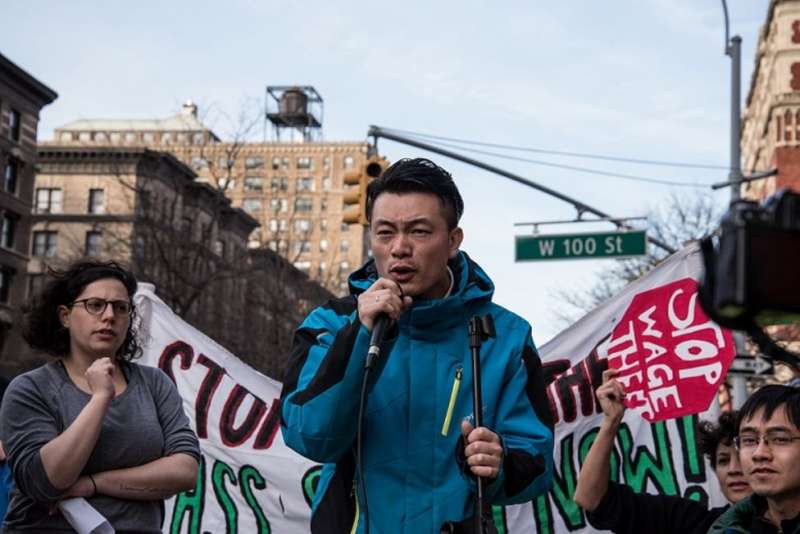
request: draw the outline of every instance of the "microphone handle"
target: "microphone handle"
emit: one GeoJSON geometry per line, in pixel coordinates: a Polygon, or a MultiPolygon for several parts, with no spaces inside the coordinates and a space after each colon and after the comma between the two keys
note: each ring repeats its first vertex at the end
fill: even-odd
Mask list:
{"type": "Polygon", "coordinates": [[[383,313],[378,316],[374,322],[370,340],[368,353],[366,363],[366,367],[370,370],[373,366],[375,361],[380,354],[380,345],[383,341],[388,330],[391,324],[391,320],[387,314],[383,313]]]}

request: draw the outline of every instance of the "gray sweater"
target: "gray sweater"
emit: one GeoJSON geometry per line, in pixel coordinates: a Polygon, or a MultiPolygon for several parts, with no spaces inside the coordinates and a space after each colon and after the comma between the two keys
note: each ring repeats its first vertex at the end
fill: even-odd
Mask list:
{"type": "MultiPolygon", "coordinates": [[[[4,445],[17,487],[13,490],[4,524],[5,532],[26,531],[46,532],[73,531],[60,513],[48,514],[48,506],[58,500],[61,492],[51,484],[44,470],[39,450],[62,432],[72,423],[91,397],[76,387],[69,378],[61,362],[57,361],[16,377],[8,387],[0,409],[0,439],[4,445]]],[[[160,369],[129,363],[122,365],[128,381],[127,389],[113,400],[105,416],[97,443],[82,472],[86,475],[114,469],[138,466],[174,453],[187,453],[200,460],[199,443],[182,408],[182,402],[176,387],[160,369]]],[[[98,494],[88,500],[118,531],[161,532],[163,501],[124,500],[98,494]]]]}

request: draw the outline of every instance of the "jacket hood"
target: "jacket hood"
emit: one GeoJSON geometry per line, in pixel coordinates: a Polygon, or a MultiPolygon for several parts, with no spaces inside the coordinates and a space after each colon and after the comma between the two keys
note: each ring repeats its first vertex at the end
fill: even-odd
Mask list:
{"type": "MultiPolygon", "coordinates": [[[[409,322],[413,324],[420,322],[439,322],[443,320],[449,315],[455,315],[459,317],[463,314],[463,310],[467,310],[477,304],[491,301],[494,290],[494,284],[480,266],[476,263],[463,251],[459,251],[448,263],[454,277],[453,288],[450,295],[444,299],[422,300],[415,300],[412,304],[411,309],[406,311],[401,318],[400,323],[409,322]]],[[[366,290],[378,279],[378,275],[374,259],[371,259],[360,268],[349,276],[349,286],[351,294],[356,297],[366,290]]]]}

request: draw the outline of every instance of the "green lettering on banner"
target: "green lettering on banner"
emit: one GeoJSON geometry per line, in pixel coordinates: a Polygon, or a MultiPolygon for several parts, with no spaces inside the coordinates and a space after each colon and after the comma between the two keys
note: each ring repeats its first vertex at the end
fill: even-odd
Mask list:
{"type": "Polygon", "coordinates": [[[690,499],[700,503],[704,505],[704,506],[708,506],[709,497],[705,489],[699,486],[690,486],[686,488],[684,494],[684,498],[690,499]]]}
{"type": "Polygon", "coordinates": [[[699,419],[696,415],[681,417],[676,422],[681,439],[683,453],[684,475],[687,482],[701,483],[706,481],[705,466],[702,455],[697,445],[696,436],[696,427],[699,419]]]}
{"type": "Polygon", "coordinates": [[[232,468],[222,461],[216,460],[212,472],[212,484],[215,494],[225,516],[226,524],[226,534],[237,534],[238,511],[234,502],[225,486],[225,479],[226,475],[232,484],[236,485],[236,475],[232,468]]]}
{"type": "Polygon", "coordinates": [[[653,440],[656,451],[654,456],[645,445],[637,447],[634,455],[633,450],[633,439],[628,424],[622,424],[618,433],[618,439],[621,446],[623,472],[626,485],[630,486],[634,492],[645,492],[648,480],[652,481],[659,493],[667,495],[677,495],[679,490],[671,459],[671,446],[668,433],[664,422],[658,422],[650,425],[653,440]]]}
{"type": "Polygon", "coordinates": [[[573,442],[574,434],[571,433],[561,440],[561,474],[555,468],[554,473],[553,487],[550,494],[567,528],[574,530],[585,527],[585,521],[582,509],[572,500],[575,490],[577,476],[575,470],[573,458],[573,442]]]}
{"type": "Polygon", "coordinates": [[[260,534],[270,534],[271,531],[269,522],[253,493],[252,486],[257,489],[262,490],[266,488],[266,482],[257,469],[249,465],[243,465],[239,472],[239,478],[242,495],[252,510],[256,518],[258,528],[257,532],[260,534]]]}
{"type": "Polygon", "coordinates": [[[195,488],[189,491],[177,493],[174,501],[172,518],[170,526],[170,534],[179,534],[183,523],[184,514],[188,513],[189,517],[188,526],[188,534],[200,534],[203,513],[205,492],[205,478],[206,464],[205,457],[202,455],[198,467],[198,473],[195,488]]]}
{"type": "Polygon", "coordinates": [[[506,534],[507,530],[505,512],[505,508],[502,506],[492,505],[492,515],[494,524],[496,528],[497,534],[506,534]]]}
{"type": "Polygon", "coordinates": [[[537,534],[553,534],[553,517],[548,498],[548,493],[537,497],[534,502],[534,517],[536,525],[536,530],[537,534]]]}
{"type": "MultiPolygon", "coordinates": [[[[589,451],[599,432],[599,427],[595,427],[584,435],[579,442],[579,461],[581,466],[582,466],[589,451]]],[[[619,475],[619,456],[616,448],[612,448],[612,453],[610,459],[610,480],[616,482],[618,481],[619,475]]]]}
{"type": "Polygon", "coordinates": [[[322,466],[314,466],[306,471],[302,479],[302,488],[304,497],[309,507],[311,507],[314,499],[321,474],[322,466]]]}

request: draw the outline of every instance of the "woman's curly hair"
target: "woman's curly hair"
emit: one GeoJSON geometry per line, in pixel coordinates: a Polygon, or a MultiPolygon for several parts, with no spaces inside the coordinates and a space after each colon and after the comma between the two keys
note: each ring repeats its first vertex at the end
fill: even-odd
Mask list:
{"type": "Polygon", "coordinates": [[[708,457],[712,468],[716,468],[717,459],[716,457],[717,449],[720,443],[730,447],[733,443],[733,439],[736,434],[738,429],[736,425],[737,412],[734,411],[730,412],[723,412],[716,423],[709,421],[700,421],[696,429],[698,445],[702,453],[708,457]]]}
{"type": "MultiPolygon", "coordinates": [[[[125,287],[131,302],[137,288],[137,282],[134,275],[115,262],[82,261],[73,264],[65,270],[61,271],[52,269],[48,270],[49,280],[41,292],[34,296],[23,308],[23,336],[30,347],[56,357],[65,357],[70,351],[70,333],[60,322],[58,314],[59,305],[70,306],[82,292],[86,286],[98,280],[112,278],[119,280],[125,287]]],[[[118,359],[129,361],[141,356],[141,345],[136,327],[136,311],[134,306],[131,313],[129,325],[125,338],[116,355],[118,359]]]]}

